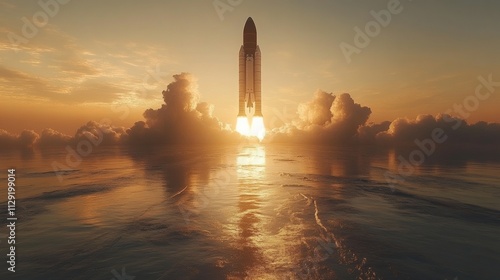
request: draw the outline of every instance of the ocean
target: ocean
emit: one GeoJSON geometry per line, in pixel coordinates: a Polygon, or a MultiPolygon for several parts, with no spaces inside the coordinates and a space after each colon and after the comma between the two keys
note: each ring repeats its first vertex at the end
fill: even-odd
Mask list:
{"type": "Polygon", "coordinates": [[[430,156],[408,174],[400,174],[398,157],[405,151],[367,147],[308,147],[255,144],[248,143],[221,147],[175,147],[134,150],[122,147],[101,147],[78,157],[63,148],[16,152],[2,152],[0,180],[2,186],[0,200],[2,226],[0,232],[0,252],[3,257],[0,279],[136,279],[460,279],[499,279],[500,245],[500,158],[451,155],[430,156]],[[9,237],[7,207],[8,169],[15,169],[15,242],[15,272],[8,271],[9,237]],[[387,181],[387,171],[400,177],[397,183],[387,181]]]}

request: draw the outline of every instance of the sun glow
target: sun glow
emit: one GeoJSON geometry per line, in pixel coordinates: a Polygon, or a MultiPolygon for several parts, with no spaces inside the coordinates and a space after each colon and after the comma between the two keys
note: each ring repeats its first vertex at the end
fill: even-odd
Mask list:
{"type": "Polygon", "coordinates": [[[263,117],[255,117],[251,118],[251,127],[250,124],[249,120],[246,116],[244,117],[237,117],[236,130],[239,133],[244,136],[251,137],[256,137],[261,141],[262,141],[265,135],[265,128],[263,120],[263,117]]]}

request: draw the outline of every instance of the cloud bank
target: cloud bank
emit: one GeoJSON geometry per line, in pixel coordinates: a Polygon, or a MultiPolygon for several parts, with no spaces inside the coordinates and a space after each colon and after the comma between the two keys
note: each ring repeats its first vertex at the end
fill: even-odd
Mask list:
{"type": "Polygon", "coordinates": [[[414,146],[418,142],[435,137],[439,138],[442,145],[449,147],[464,148],[485,147],[499,149],[500,137],[500,124],[481,122],[470,124],[463,119],[446,114],[441,114],[436,116],[428,115],[419,115],[415,119],[399,118],[391,122],[387,121],[377,124],[367,123],[372,110],[365,106],[355,103],[351,96],[346,93],[336,96],[331,93],[317,91],[311,101],[298,106],[297,118],[279,128],[272,130],[266,141],[271,142],[321,144],[325,145],[338,144],[371,145],[394,147],[414,146]]]}
{"type": "Polygon", "coordinates": [[[304,142],[327,143],[343,143],[351,141],[357,136],[358,128],[366,123],[371,113],[371,109],[354,102],[350,95],[346,93],[336,96],[331,93],[318,91],[310,102],[298,105],[298,119],[292,122],[272,131],[268,141],[273,142],[292,142],[299,143],[304,142]]]}
{"type": "Polygon", "coordinates": [[[165,91],[162,92],[164,103],[160,109],[147,109],[143,114],[145,121],[136,122],[131,128],[127,130],[128,139],[128,143],[135,146],[149,144],[211,144],[237,141],[241,137],[237,133],[232,131],[228,125],[223,123],[213,116],[214,105],[203,102],[199,102],[200,98],[197,87],[197,84],[193,76],[187,73],[182,73],[174,76],[174,82],[170,83],[165,91]]]}
{"type": "MultiPolygon", "coordinates": [[[[446,138],[441,144],[450,147],[486,147],[499,148],[500,138],[500,124],[481,122],[470,124],[460,118],[445,114],[435,116],[421,115],[413,119],[401,118],[376,124],[367,122],[372,112],[370,108],[356,103],[347,92],[339,95],[317,90],[311,101],[298,105],[296,118],[280,127],[269,131],[264,141],[268,143],[286,143],[332,145],[340,144],[359,145],[374,145],[388,147],[415,146],[417,141],[431,139],[438,133],[441,140],[446,138]]],[[[196,80],[191,74],[183,73],[173,76],[173,80],[162,93],[164,104],[158,109],[149,108],[143,114],[144,120],[138,121],[130,128],[112,126],[110,121],[100,123],[91,121],[77,129],[74,136],[66,135],[49,128],[45,129],[39,134],[30,130],[22,131],[18,136],[0,129],[0,149],[61,147],[67,145],[76,146],[84,140],[95,146],[124,145],[135,148],[156,145],[175,145],[239,143],[245,139],[213,115],[214,106],[206,102],[201,102],[196,80]]]]}

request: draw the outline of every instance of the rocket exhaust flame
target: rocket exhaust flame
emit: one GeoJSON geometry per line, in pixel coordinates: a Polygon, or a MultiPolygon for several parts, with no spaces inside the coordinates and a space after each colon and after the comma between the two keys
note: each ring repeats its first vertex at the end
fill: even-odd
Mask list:
{"type": "Polygon", "coordinates": [[[252,120],[251,130],[251,136],[253,136],[257,137],[261,142],[265,136],[266,133],[264,124],[263,117],[258,116],[254,116],[252,120]]]}
{"type": "Polygon", "coordinates": [[[236,130],[237,132],[244,136],[251,136],[251,132],[248,119],[246,116],[239,116],[237,117],[236,130]]]}
{"type": "Polygon", "coordinates": [[[240,49],[239,54],[239,109],[236,128],[239,133],[246,136],[254,136],[262,140],[265,135],[265,130],[262,113],[261,104],[261,54],[259,46],[257,44],[257,30],[253,20],[250,16],[245,23],[243,34],[243,44],[240,49]],[[247,112],[251,122],[250,128],[247,112]]]}
{"type": "Polygon", "coordinates": [[[244,136],[251,137],[257,137],[261,142],[265,136],[266,133],[264,124],[263,117],[256,116],[251,118],[249,123],[249,121],[248,117],[244,116],[239,116],[238,118],[237,116],[236,131],[239,133],[244,136]],[[251,125],[248,124],[251,123],[251,125]]]}

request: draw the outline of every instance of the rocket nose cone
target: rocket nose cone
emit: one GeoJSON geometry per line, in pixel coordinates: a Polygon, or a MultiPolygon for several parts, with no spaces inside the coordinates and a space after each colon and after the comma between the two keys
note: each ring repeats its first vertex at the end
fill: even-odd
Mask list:
{"type": "Polygon", "coordinates": [[[243,36],[243,42],[244,48],[246,53],[254,53],[257,45],[257,33],[255,24],[252,18],[250,17],[249,17],[246,22],[244,27],[243,36]]]}
{"type": "Polygon", "coordinates": [[[256,27],[254,22],[252,18],[250,17],[249,17],[246,22],[244,28],[244,33],[256,33],[256,27]]]}

